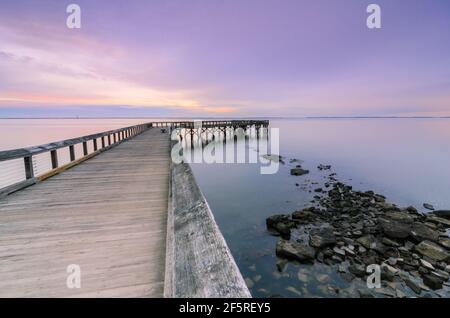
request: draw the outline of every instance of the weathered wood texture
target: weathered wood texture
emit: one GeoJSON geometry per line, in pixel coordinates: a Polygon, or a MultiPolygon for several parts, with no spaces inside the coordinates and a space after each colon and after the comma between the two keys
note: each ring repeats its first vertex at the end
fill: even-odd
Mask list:
{"type": "Polygon", "coordinates": [[[213,298],[246,297],[252,297],[221,232],[220,231],[208,204],[196,183],[195,178],[188,164],[172,164],[171,173],[171,194],[169,202],[168,228],[166,262],[166,280],[164,293],[165,297],[213,298]]]}
{"type": "Polygon", "coordinates": [[[8,196],[0,200],[0,297],[163,297],[166,229],[168,199],[169,165],[169,137],[158,129],[151,129],[61,174],[8,196]],[[78,264],[81,268],[81,289],[69,289],[66,284],[67,274],[66,269],[69,264],[78,264]]]}

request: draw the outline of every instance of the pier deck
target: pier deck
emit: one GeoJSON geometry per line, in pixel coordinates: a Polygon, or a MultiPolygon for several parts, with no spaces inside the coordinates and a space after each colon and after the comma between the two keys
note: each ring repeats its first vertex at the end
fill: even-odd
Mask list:
{"type": "Polygon", "coordinates": [[[170,156],[169,151],[169,137],[158,129],[150,129],[137,136],[74,167],[45,181],[12,194],[0,200],[0,297],[163,297],[165,259],[170,156]],[[69,274],[65,271],[70,264],[78,264],[81,270],[81,289],[69,289],[65,283],[69,274]]]}

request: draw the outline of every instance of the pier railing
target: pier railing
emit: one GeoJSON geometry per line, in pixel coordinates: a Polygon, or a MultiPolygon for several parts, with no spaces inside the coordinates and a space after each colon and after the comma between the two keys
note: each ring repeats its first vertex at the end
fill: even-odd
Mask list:
{"type": "Polygon", "coordinates": [[[146,123],[79,137],[50,143],[37,146],[4,151],[0,151],[0,196],[8,194],[47,178],[81,162],[93,156],[143,132],[151,127],[152,123],[146,123]]]}
{"type": "Polygon", "coordinates": [[[44,180],[100,153],[153,127],[157,127],[173,129],[196,129],[200,126],[204,128],[223,127],[231,127],[236,128],[250,126],[267,126],[269,121],[263,120],[231,120],[213,121],[183,121],[151,122],[79,137],[31,147],[10,150],[0,151],[0,197],[4,196],[40,181],[44,180]]]}

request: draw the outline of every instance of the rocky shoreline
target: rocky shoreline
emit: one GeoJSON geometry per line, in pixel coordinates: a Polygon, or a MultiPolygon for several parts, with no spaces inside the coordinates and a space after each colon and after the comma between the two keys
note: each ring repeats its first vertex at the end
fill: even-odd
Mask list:
{"type": "MultiPolygon", "coordinates": [[[[448,233],[450,226],[450,211],[446,210],[434,211],[424,214],[413,207],[402,208],[388,202],[384,196],[370,191],[356,191],[352,187],[337,180],[329,165],[318,165],[318,170],[329,173],[323,188],[314,189],[314,198],[311,202],[313,206],[288,214],[277,214],[266,219],[267,228],[272,235],[280,236],[276,246],[276,255],[280,258],[276,266],[281,273],[287,262],[295,262],[313,264],[317,262],[335,267],[340,276],[348,282],[356,280],[364,282],[371,273],[367,268],[371,264],[380,265],[382,288],[358,289],[359,297],[405,297],[412,292],[417,296],[432,297],[449,297],[450,259],[450,239],[448,233]]],[[[303,169],[299,164],[291,170],[291,175],[298,176],[308,174],[308,170],[303,169]]],[[[432,210],[432,206],[428,204],[425,208],[432,210]]],[[[338,295],[339,290],[335,288],[338,295]]]]}

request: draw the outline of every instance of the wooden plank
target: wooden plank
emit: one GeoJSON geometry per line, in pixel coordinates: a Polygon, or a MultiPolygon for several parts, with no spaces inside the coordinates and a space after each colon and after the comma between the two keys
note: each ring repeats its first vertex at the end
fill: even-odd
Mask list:
{"type": "Polygon", "coordinates": [[[169,168],[169,136],[156,129],[151,129],[62,173],[6,197],[0,200],[0,297],[163,297],[165,254],[169,168]],[[69,289],[66,284],[67,274],[66,269],[69,264],[78,264],[81,269],[81,289],[69,289]]]}

